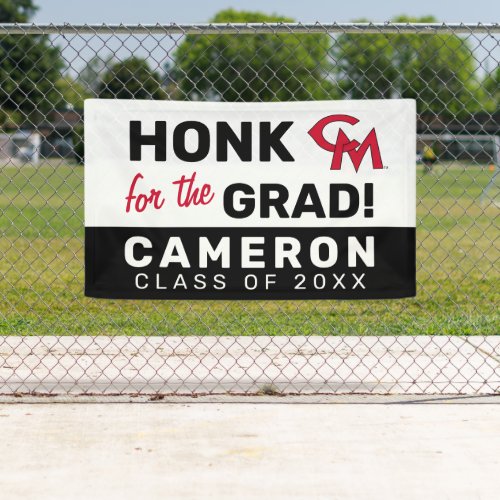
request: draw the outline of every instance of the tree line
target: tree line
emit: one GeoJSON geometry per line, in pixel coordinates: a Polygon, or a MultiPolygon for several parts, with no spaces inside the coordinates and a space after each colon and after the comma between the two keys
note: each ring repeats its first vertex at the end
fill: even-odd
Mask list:
{"type": "MultiPolygon", "coordinates": [[[[12,36],[0,34],[0,126],[8,128],[41,121],[51,110],[69,108],[82,109],[84,99],[90,97],[112,98],[214,100],[231,101],[277,101],[323,99],[359,99],[416,98],[419,113],[465,117],[482,110],[492,112],[498,109],[500,94],[500,70],[498,66],[482,78],[477,71],[478,64],[468,39],[451,34],[428,35],[386,34],[341,34],[333,37],[328,34],[288,34],[232,35],[186,35],[173,53],[173,62],[160,69],[151,68],[147,60],[133,55],[125,59],[94,57],[75,77],[66,71],[70,64],[64,58],[60,48],[46,35],[12,36]]],[[[32,0],[0,0],[0,22],[28,22],[37,10],[32,0]]],[[[218,13],[211,22],[293,22],[292,18],[228,9],[218,13]]],[[[436,22],[434,17],[412,18],[400,15],[393,22],[436,22]]]]}

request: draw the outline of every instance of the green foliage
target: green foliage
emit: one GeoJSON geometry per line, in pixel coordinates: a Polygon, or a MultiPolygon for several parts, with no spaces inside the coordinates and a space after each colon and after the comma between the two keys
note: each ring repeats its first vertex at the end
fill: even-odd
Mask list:
{"type": "Polygon", "coordinates": [[[27,22],[34,14],[39,9],[34,4],[32,0],[0,0],[0,23],[20,23],[27,22]]]}
{"type": "Polygon", "coordinates": [[[59,78],[64,65],[60,55],[59,49],[50,45],[48,37],[42,36],[2,36],[0,40],[0,99],[3,111],[9,114],[13,123],[19,123],[26,120],[36,122],[52,109],[59,98],[58,92],[54,85],[55,81],[59,78]]]}
{"type": "MultiPolygon", "coordinates": [[[[360,34],[342,34],[337,39],[333,49],[333,56],[337,63],[334,69],[338,79],[339,86],[342,92],[354,99],[364,99],[389,98],[393,96],[394,90],[393,84],[397,80],[398,70],[393,62],[393,53],[392,40],[388,35],[360,34]]],[[[363,18],[360,22],[366,22],[363,18]]]]}
{"type": "MultiPolygon", "coordinates": [[[[59,78],[56,83],[56,87],[59,93],[60,98],[56,105],[57,109],[68,109],[72,108],[81,113],[83,110],[84,100],[95,96],[90,89],[79,81],[67,76],[59,78]]],[[[84,157],[84,138],[83,124],[79,123],[73,130],[72,136],[75,158],[78,163],[82,164],[84,157]]]]}
{"type": "MultiPolygon", "coordinates": [[[[330,65],[328,54],[331,44],[329,36],[324,34],[298,35],[293,34],[263,35],[187,35],[175,53],[175,66],[172,73],[181,94],[180,98],[193,99],[197,98],[230,101],[280,101],[331,98],[335,96],[335,86],[329,79],[330,65]]],[[[293,19],[274,15],[270,16],[257,12],[239,11],[228,9],[218,13],[211,21],[217,23],[272,22],[289,22],[293,19]]]]}
{"type": "Polygon", "coordinates": [[[485,94],[484,98],[485,104],[485,109],[490,112],[497,112],[500,107],[500,66],[497,66],[496,70],[489,74],[488,74],[483,83],[483,89],[485,94]]]}
{"type": "Polygon", "coordinates": [[[106,73],[106,69],[115,63],[113,54],[103,58],[101,55],[95,55],[87,64],[78,75],[77,79],[80,84],[87,89],[94,97],[98,94],[100,86],[102,85],[103,77],[106,73]]]}
{"type": "Polygon", "coordinates": [[[146,60],[136,57],[132,57],[128,59],[114,63],[104,75],[102,81],[97,90],[99,98],[137,99],[165,99],[165,93],[162,88],[161,75],[157,72],[150,69],[146,60]]]}
{"type": "MultiPolygon", "coordinates": [[[[59,78],[64,65],[59,49],[51,45],[49,38],[43,35],[17,36],[6,36],[0,35],[0,101],[1,105],[0,126],[18,125],[26,121],[34,123],[42,119],[44,115],[54,107],[60,97],[54,83],[59,78]]],[[[37,9],[30,0],[0,0],[0,22],[26,22],[37,9]]]]}
{"type": "Polygon", "coordinates": [[[60,78],[55,82],[55,86],[58,93],[58,98],[54,103],[56,109],[74,109],[78,111],[83,111],[83,106],[84,100],[93,96],[91,92],[83,85],[78,81],[66,75],[66,76],[60,78]]]}
{"type": "MultiPolygon", "coordinates": [[[[452,34],[429,35],[387,34],[374,34],[362,35],[344,34],[338,37],[333,52],[334,57],[338,62],[336,71],[340,87],[345,94],[353,98],[382,98],[399,97],[416,99],[419,113],[431,112],[437,114],[460,116],[479,110],[478,94],[479,86],[475,72],[475,63],[470,46],[466,39],[452,34]]],[[[432,16],[417,18],[401,16],[392,21],[397,22],[437,22],[432,16]]]]}

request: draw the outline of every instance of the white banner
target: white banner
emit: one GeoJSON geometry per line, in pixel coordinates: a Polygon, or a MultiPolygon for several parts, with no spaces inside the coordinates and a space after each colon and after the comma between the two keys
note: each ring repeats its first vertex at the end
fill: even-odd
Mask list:
{"type": "MultiPolygon", "coordinates": [[[[340,101],[276,103],[213,103],[90,99],[85,102],[85,221],[87,226],[142,227],[208,227],[212,226],[347,227],[352,226],[415,227],[415,145],[416,135],[415,102],[410,100],[340,101]],[[155,161],[156,147],[151,145],[138,146],[141,161],[132,161],[130,157],[130,122],[140,122],[140,134],[152,136],[155,132],[155,122],[166,123],[166,134],[159,138],[166,148],[164,161],[155,161]],[[349,194],[340,189],[338,202],[330,198],[331,183],[344,183],[356,187],[360,197],[358,210],[351,216],[329,216],[331,204],[339,205],[340,212],[348,208],[349,194]],[[246,184],[254,194],[236,190],[230,200],[236,211],[242,200],[254,199],[256,207],[247,216],[236,219],[229,216],[224,208],[224,195],[227,185],[246,184]],[[185,181],[181,195],[186,195],[192,178],[192,191],[208,185],[214,200],[207,204],[180,206],[177,201],[182,177],[185,181]],[[313,184],[320,200],[317,211],[300,213],[300,217],[291,217],[304,184],[313,184]],[[266,198],[280,194],[265,185],[284,185],[288,197],[281,214],[271,208],[267,217],[262,215],[262,204],[266,198]],[[162,208],[156,209],[150,203],[144,211],[135,210],[140,195],[149,196],[152,189],[161,192],[162,208]],[[350,142],[338,154],[340,168],[332,171],[332,144],[338,143],[339,132],[343,132],[350,142]],[[174,136],[183,140],[182,150],[201,153],[194,161],[179,158],[174,148],[174,136]],[[199,151],[200,132],[193,128],[178,129],[187,123],[201,123],[208,138],[208,148],[199,151]],[[367,182],[373,185],[373,214],[365,215],[364,186],[367,182]],[[382,168],[373,168],[373,149],[376,145],[380,153],[382,168]],[[312,137],[314,126],[330,150],[322,148],[312,137]],[[363,155],[362,147],[372,130],[376,139],[370,142],[363,155]],[[270,137],[275,138],[278,151],[263,144],[270,137]],[[326,124],[320,131],[322,120],[330,116],[339,118],[326,124]],[[293,124],[286,128],[284,124],[273,137],[267,130],[274,131],[283,123],[293,124]],[[127,212],[126,196],[134,195],[127,212]],[[131,186],[138,173],[138,178],[131,193],[131,186]],[[361,145],[349,150],[354,141],[361,145]],[[231,145],[241,143],[239,150],[231,145]],[[346,123],[347,117],[356,124],[346,123]],[[225,146],[218,149],[218,141],[225,146]],[[325,214],[322,218],[319,204],[325,214]],[[227,144],[228,135],[233,142],[227,144]]],[[[307,203],[314,203],[308,191],[307,203]]]]}
{"type": "Polygon", "coordinates": [[[411,296],[415,294],[416,112],[414,100],[334,101],[275,103],[220,103],[89,99],[85,103],[85,201],[87,293],[94,296],[136,298],[363,298],[411,296]],[[170,280],[173,270],[192,281],[184,286],[160,285],[163,274],[170,280]],[[326,270],[334,272],[305,288],[295,288],[296,282],[326,270]],[[248,285],[248,268],[274,276],[271,281],[256,273],[256,286],[248,285]],[[213,287],[196,288],[196,275],[207,275],[213,287]],[[352,287],[338,285],[339,275],[353,273],[352,287]],[[217,289],[215,276],[224,276],[224,287],[217,289]]]}

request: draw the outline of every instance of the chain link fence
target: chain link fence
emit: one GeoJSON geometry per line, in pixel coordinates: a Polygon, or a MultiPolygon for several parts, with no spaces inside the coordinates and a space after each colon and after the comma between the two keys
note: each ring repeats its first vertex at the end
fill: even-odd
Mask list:
{"type": "Polygon", "coordinates": [[[498,393],[500,389],[499,293],[500,125],[500,26],[496,24],[279,24],[112,26],[0,25],[0,394],[83,394],[316,393],[498,393]],[[83,146],[83,100],[90,97],[222,101],[268,101],[414,98],[417,102],[417,298],[371,301],[160,301],[101,300],[84,297],[83,146]]]}

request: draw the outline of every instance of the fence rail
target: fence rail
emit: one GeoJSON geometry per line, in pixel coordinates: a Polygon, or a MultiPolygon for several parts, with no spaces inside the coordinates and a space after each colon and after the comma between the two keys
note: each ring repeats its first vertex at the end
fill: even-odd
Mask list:
{"type": "Polygon", "coordinates": [[[292,23],[105,25],[37,24],[0,24],[0,393],[86,394],[313,393],[500,393],[499,280],[500,193],[499,158],[500,25],[496,23],[292,23]],[[83,296],[83,100],[90,97],[149,99],[248,101],[415,98],[419,122],[417,178],[417,298],[385,301],[124,301],[91,299],[83,296]]]}
{"type": "Polygon", "coordinates": [[[500,23],[393,23],[389,22],[381,23],[317,23],[217,23],[195,24],[180,24],[174,23],[164,24],[59,24],[8,23],[0,24],[0,29],[7,34],[14,34],[37,35],[42,34],[65,35],[73,34],[88,35],[96,34],[113,35],[139,34],[144,35],[185,34],[265,34],[288,33],[304,34],[311,33],[328,33],[351,34],[357,33],[368,34],[386,33],[391,34],[438,34],[442,33],[465,34],[500,34],[500,23]]]}

